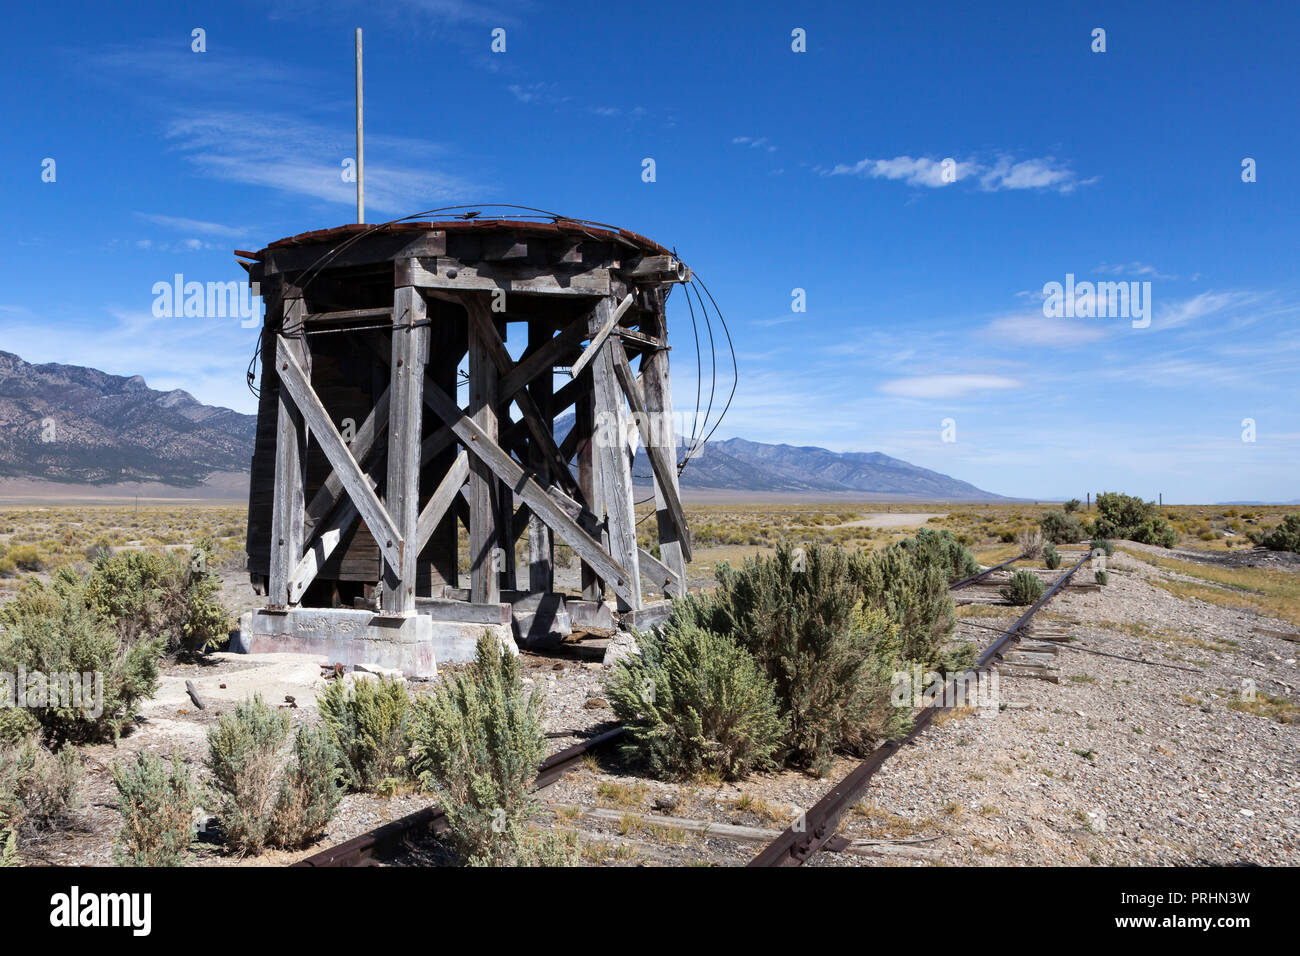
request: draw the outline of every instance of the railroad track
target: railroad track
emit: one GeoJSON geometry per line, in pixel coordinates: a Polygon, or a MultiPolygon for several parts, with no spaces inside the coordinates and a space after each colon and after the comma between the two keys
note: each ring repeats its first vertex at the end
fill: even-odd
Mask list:
{"type": "MultiPolygon", "coordinates": [[[[292,865],[298,867],[346,867],[370,865],[394,854],[405,841],[445,832],[447,828],[446,812],[433,805],[306,858],[292,865]]],[[[553,784],[578,766],[585,756],[611,744],[624,735],[622,724],[556,753],[543,761],[533,785],[534,792],[553,784]]]]}
{"type": "MultiPolygon", "coordinates": [[[[835,833],[842,816],[858,802],[873,776],[887,760],[903,747],[915,741],[931,724],[937,714],[951,707],[943,702],[950,697],[946,692],[938,696],[937,702],[921,709],[906,736],[884,742],[838,783],[816,804],[754,857],[748,865],[754,867],[800,866],[821,849],[835,849],[844,840],[835,833]]],[[[1001,659],[1003,654],[1020,640],[1021,633],[1033,617],[1070,579],[1091,556],[1086,552],[1073,566],[1063,573],[1021,617],[983,652],[969,671],[949,682],[948,686],[986,670],[1001,659]]]]}
{"type": "Polygon", "coordinates": [[[1022,554],[985,569],[973,575],[950,584],[949,591],[958,590],[979,582],[995,572],[1001,570],[1026,557],[1026,554],[1022,554]]]}
{"type": "MultiPolygon", "coordinates": [[[[899,747],[910,742],[928,726],[934,715],[934,707],[922,710],[907,737],[885,743],[806,815],[809,828],[816,822],[820,827],[812,843],[806,838],[791,842],[792,831],[788,830],[756,857],[750,866],[783,865],[765,862],[769,855],[800,863],[821,848],[836,849],[841,839],[833,835],[839,819],[856,798],[877,768],[899,747]]],[[[447,828],[446,813],[438,807],[431,806],[367,832],[345,842],[321,851],[294,864],[298,867],[344,867],[372,865],[394,855],[406,841],[444,833],[447,828]]],[[[624,734],[622,724],[556,753],[541,764],[533,786],[534,792],[548,787],[580,765],[584,757],[613,743],[624,734]]],[[[984,653],[972,671],[980,671],[1000,654],[1032,616],[1083,563],[1086,554],[1007,632],[984,653]]],[[[1025,557],[1021,554],[950,585],[949,590],[958,590],[977,582],[1025,557]]]]}

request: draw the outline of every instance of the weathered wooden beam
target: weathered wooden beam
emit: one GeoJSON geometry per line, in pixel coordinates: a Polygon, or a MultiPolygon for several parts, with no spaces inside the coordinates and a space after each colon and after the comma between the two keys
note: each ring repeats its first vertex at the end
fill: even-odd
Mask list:
{"type": "MultiPolygon", "coordinates": [[[[534,445],[547,460],[556,481],[574,493],[578,490],[576,482],[568,470],[544,416],[527,388],[521,388],[513,397],[527,427],[534,445]]],[[[479,336],[501,379],[505,377],[514,369],[514,364],[494,325],[491,312],[486,301],[478,296],[463,296],[462,301],[472,326],[479,336]]]]}
{"type": "Polygon", "coordinates": [[[414,611],[417,562],[420,548],[413,543],[418,532],[420,455],[423,407],[422,397],[429,340],[426,303],[420,291],[412,286],[401,286],[394,289],[392,347],[387,469],[387,505],[403,544],[398,553],[398,559],[384,576],[380,599],[381,609],[391,613],[410,613],[414,611]]]}
{"type": "MultiPolygon", "coordinates": [[[[579,389],[575,403],[575,424],[570,437],[575,438],[575,453],[577,458],[579,482],[583,495],[594,514],[597,523],[603,522],[604,508],[594,441],[594,397],[592,393],[592,376],[588,373],[564,386],[579,389]]],[[[590,565],[583,563],[581,567],[581,584],[583,597],[588,601],[599,602],[604,601],[604,590],[601,578],[590,565]]]]}
{"type": "Polygon", "coordinates": [[[618,594],[630,602],[640,597],[627,570],[607,553],[522,467],[492,440],[482,426],[458,407],[453,399],[436,387],[426,385],[431,407],[451,426],[470,453],[481,463],[485,465],[572,547],[582,560],[590,564],[618,594]]]}
{"type": "MultiPolygon", "coordinates": [[[[617,379],[613,349],[622,349],[616,340],[606,338],[591,366],[596,413],[596,453],[599,458],[610,553],[631,573],[635,586],[627,603],[632,610],[641,607],[638,552],[630,460],[628,452],[625,403],[617,379]]],[[[594,320],[602,319],[610,313],[609,300],[602,300],[594,315],[594,320]]]]}
{"type": "MultiPolygon", "coordinates": [[[[490,466],[477,453],[471,462],[469,481],[470,520],[469,525],[471,580],[471,600],[477,603],[499,603],[500,588],[496,552],[501,546],[501,536],[498,531],[499,501],[497,478],[490,466]]],[[[469,331],[469,398],[468,411],[478,432],[495,446],[499,433],[498,410],[498,372],[482,333],[471,324],[469,331]]],[[[455,431],[454,419],[438,406],[437,396],[441,391],[426,387],[426,399],[447,425],[455,431]]]]}
{"type": "Polygon", "coordinates": [[[452,506],[454,500],[467,480],[470,470],[467,452],[461,451],[420,513],[417,524],[416,543],[416,550],[421,552],[437,527],[452,506]]]}
{"type": "Polygon", "coordinates": [[[532,353],[524,356],[500,382],[500,394],[503,399],[511,399],[522,388],[543,374],[551,375],[555,366],[580,345],[587,335],[587,317],[583,316],[572,323],[532,353]]]}
{"type": "MultiPolygon", "coordinates": [[[[540,420],[554,449],[554,454],[539,444],[530,443],[528,464],[537,474],[543,487],[549,483],[553,473],[556,480],[568,479],[562,483],[580,492],[567,464],[568,459],[554,443],[551,404],[553,393],[553,375],[537,376],[536,381],[524,390],[530,394],[540,420]],[[551,468],[550,463],[558,460],[558,466],[551,468]]],[[[529,590],[535,592],[551,592],[554,585],[554,554],[552,534],[545,521],[529,509],[528,526],[529,590]]],[[[551,340],[548,324],[533,320],[528,326],[529,336],[528,351],[534,354],[547,346],[551,340]]]]}
{"type": "Polygon", "coordinates": [[[640,569],[643,576],[647,577],[664,593],[675,597],[685,595],[685,588],[681,580],[671,569],[645,549],[638,548],[641,565],[640,569]]]}
{"type": "MultiPolygon", "coordinates": [[[[656,473],[655,498],[657,530],[660,544],[660,560],[686,585],[685,555],[689,553],[689,527],[679,532],[677,522],[669,512],[670,497],[680,503],[680,489],[676,461],[678,448],[669,377],[669,355],[667,351],[656,351],[642,357],[641,389],[648,412],[658,420],[657,438],[663,443],[660,450],[666,453],[670,466],[666,482],[661,482],[656,473]]],[[[657,337],[666,338],[666,321],[663,311],[653,311],[643,323],[643,327],[657,337]]]]}
{"type": "MultiPolygon", "coordinates": [[[[571,378],[576,379],[586,365],[594,359],[603,344],[622,317],[630,307],[633,301],[633,295],[629,293],[611,313],[607,307],[603,309],[602,324],[593,334],[590,343],[570,369],[571,378]]],[[[602,299],[602,305],[607,305],[606,301],[602,299]]]]}
{"type": "Polygon", "coordinates": [[[350,499],[345,498],[338,505],[325,524],[314,536],[292,574],[290,588],[293,603],[300,601],[303,593],[312,582],[353,524],[359,519],[360,514],[350,499]]]}
{"type": "MultiPolygon", "coordinates": [[[[364,465],[368,464],[368,459],[378,437],[387,430],[389,415],[389,388],[384,388],[374,406],[354,435],[348,446],[354,458],[364,465]]],[[[317,525],[334,510],[344,492],[343,484],[337,473],[331,472],[313,497],[306,510],[307,532],[313,535],[317,525]]],[[[372,487],[377,484],[367,467],[372,487]]]]}
{"type": "Polygon", "coordinates": [[[504,262],[465,262],[453,257],[439,256],[400,260],[397,264],[395,282],[410,284],[420,288],[464,292],[488,292],[500,290],[509,293],[536,293],[554,295],[604,296],[610,293],[610,269],[602,267],[587,268],[580,265],[573,268],[514,261],[504,262]]]}
{"type": "Polygon", "coordinates": [[[403,539],[398,527],[373,490],[366,476],[335,428],[327,412],[312,388],[308,377],[293,354],[293,340],[282,336],[278,338],[276,361],[282,386],[316,439],[335,472],[339,474],[348,495],[366,523],[385,558],[395,567],[399,566],[403,539]]]}
{"type": "MultiPolygon", "coordinates": [[[[302,553],[305,533],[305,477],[303,447],[305,440],[301,433],[302,417],[281,377],[278,400],[272,518],[272,534],[268,579],[268,605],[292,605],[291,578],[302,553]]],[[[281,286],[277,307],[280,312],[280,327],[298,325],[305,310],[299,290],[291,286],[281,286]]],[[[292,348],[309,367],[310,357],[302,341],[295,338],[292,348]]]]}
{"type": "Polygon", "coordinates": [[[660,440],[662,430],[666,426],[671,434],[672,420],[664,421],[661,413],[650,414],[645,399],[620,343],[612,339],[608,347],[613,360],[615,372],[630,406],[655,477],[656,487],[664,502],[664,507],[676,532],[675,538],[686,561],[691,559],[688,528],[683,507],[678,494],[675,463],[669,459],[660,440]]]}

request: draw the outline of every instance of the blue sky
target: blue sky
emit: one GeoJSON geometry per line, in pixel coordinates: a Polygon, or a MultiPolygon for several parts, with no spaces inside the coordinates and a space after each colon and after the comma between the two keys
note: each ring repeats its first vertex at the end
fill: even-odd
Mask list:
{"type": "MultiPolygon", "coordinates": [[[[625,226],[677,248],[717,296],[731,325],[741,370],[735,403],[715,436],[885,452],[1009,495],[1052,498],[1111,488],[1177,502],[1300,498],[1300,306],[1295,52],[1300,16],[1296,3],[1089,3],[765,4],[469,3],[447,0],[312,3],[28,4],[8,10],[1,65],[4,285],[0,293],[0,347],[31,360],[91,365],[250,412],[254,404],[242,381],[256,333],[228,319],[154,319],[152,285],[179,272],[198,282],[242,278],[230,251],[353,220],[353,189],[339,174],[353,150],[352,28],[365,29],[368,219],[374,221],[459,202],[515,202],[625,226]],[[1127,318],[1045,318],[1042,287],[1070,275],[1081,281],[1150,281],[1151,326],[1136,330],[1127,318]],[[494,27],[506,29],[506,53],[489,50],[494,27]],[[191,52],[193,28],[206,30],[207,53],[191,52]],[[806,30],[808,52],[791,51],[793,29],[806,30]],[[41,182],[41,161],[56,160],[56,182],[41,182]],[[643,158],[656,160],[656,182],[641,181],[643,158]],[[791,311],[793,289],[806,290],[806,312],[791,311]],[[1255,159],[1257,182],[1241,181],[1245,157],[1255,159]],[[1092,53],[1094,28],[1106,30],[1106,52],[1092,53]],[[1241,440],[1245,418],[1255,420],[1255,442],[1241,440]],[[943,419],[953,419],[957,441],[943,441],[943,419]]],[[[678,411],[695,404],[694,345],[682,295],[673,295],[669,312],[678,411]]]]}

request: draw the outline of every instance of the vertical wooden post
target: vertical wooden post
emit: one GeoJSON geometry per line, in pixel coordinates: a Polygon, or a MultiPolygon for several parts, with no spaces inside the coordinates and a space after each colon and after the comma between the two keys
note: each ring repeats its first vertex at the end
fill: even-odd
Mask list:
{"type": "MultiPolygon", "coordinates": [[[[577,449],[579,487],[590,511],[594,514],[598,521],[603,521],[604,512],[602,491],[594,439],[594,398],[592,390],[592,372],[590,365],[580,373],[578,381],[582,383],[579,396],[575,403],[575,427],[578,431],[579,439],[577,449]]],[[[604,584],[594,570],[584,562],[581,566],[581,581],[583,600],[601,602],[604,598],[604,584]]],[[[599,532],[594,529],[588,529],[598,536],[599,532]]]]}
{"type": "MultiPolygon", "coordinates": [[[[275,470],[272,516],[272,529],[268,589],[268,605],[288,606],[294,603],[290,584],[294,570],[303,553],[305,518],[305,452],[306,438],[301,417],[286,388],[280,383],[278,393],[275,470]]],[[[276,330],[299,328],[306,309],[299,288],[281,282],[277,294],[278,301],[272,306],[280,313],[276,330]]],[[[305,372],[310,373],[310,356],[300,337],[286,340],[305,372]]]]}
{"type": "MultiPolygon", "coordinates": [[[[470,527],[471,601],[477,603],[500,603],[499,576],[494,566],[494,551],[501,546],[502,536],[498,530],[500,511],[499,483],[491,468],[478,459],[470,447],[470,527]]],[[[469,399],[467,413],[493,442],[498,441],[498,373],[487,345],[466,314],[465,320],[469,328],[469,399]]]]}
{"type": "MultiPolygon", "coordinates": [[[[652,435],[664,450],[665,456],[676,466],[680,450],[677,446],[669,380],[669,364],[668,351],[664,349],[646,353],[642,359],[642,389],[647,409],[650,414],[652,435]]],[[[682,581],[684,592],[686,579],[684,559],[676,528],[666,510],[663,492],[656,477],[655,484],[655,496],[657,527],[660,544],[660,561],[682,581]]],[[[658,311],[642,325],[642,330],[666,342],[666,321],[663,311],[658,311]]],[[[675,466],[671,478],[671,492],[680,499],[680,490],[675,466]]],[[[677,598],[683,594],[669,594],[677,598]]]]}
{"type": "MultiPolygon", "coordinates": [[[[553,590],[553,542],[550,528],[535,513],[529,516],[529,592],[549,592],[553,590]]],[[[553,373],[549,369],[533,381],[527,388],[541,415],[546,429],[553,429],[553,373]]],[[[547,457],[530,438],[528,464],[537,474],[539,482],[545,488],[551,479],[547,457]]],[[[550,341],[552,329],[549,322],[534,320],[529,322],[528,352],[536,351],[550,341]]]]}
{"type": "MultiPolygon", "coordinates": [[[[639,565],[631,470],[626,437],[628,420],[624,397],[616,377],[612,348],[622,348],[621,340],[613,335],[605,340],[591,364],[596,413],[594,437],[599,460],[611,555],[632,576],[629,584],[634,599],[631,604],[619,598],[620,610],[641,608],[639,565]]],[[[599,303],[592,317],[598,323],[592,331],[598,330],[611,315],[612,299],[605,298],[599,303]]]]}
{"type": "Polygon", "coordinates": [[[424,368],[427,359],[429,336],[425,301],[419,290],[411,286],[400,286],[394,290],[394,326],[392,339],[386,506],[404,542],[400,567],[394,568],[386,563],[381,596],[381,609],[393,613],[414,612],[417,554],[415,544],[419,507],[420,446],[422,429],[424,368]]]}
{"type": "MultiPolygon", "coordinates": [[[[458,522],[454,508],[449,508],[431,536],[417,563],[417,596],[443,597],[447,587],[458,587],[458,522]]],[[[448,395],[456,396],[458,367],[465,350],[465,330],[453,321],[434,321],[430,330],[430,353],[425,375],[448,395]]],[[[459,454],[458,447],[453,444],[429,461],[421,476],[421,503],[426,503],[459,454]]],[[[426,438],[443,424],[436,416],[425,415],[424,431],[426,438]]],[[[434,306],[444,313],[451,308],[434,301],[434,306]]]]}

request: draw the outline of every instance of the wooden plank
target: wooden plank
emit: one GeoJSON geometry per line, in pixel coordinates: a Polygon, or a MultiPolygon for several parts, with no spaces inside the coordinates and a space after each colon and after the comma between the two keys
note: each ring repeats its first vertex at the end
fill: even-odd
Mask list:
{"type": "Polygon", "coordinates": [[[664,593],[676,597],[686,593],[681,580],[671,569],[645,549],[639,547],[640,567],[641,574],[649,579],[664,593]]]}
{"type": "MultiPolygon", "coordinates": [[[[499,495],[496,475],[481,455],[474,454],[469,475],[471,598],[476,603],[499,603],[499,579],[494,553],[501,544],[497,526],[499,515],[499,495]]],[[[469,331],[469,415],[482,438],[495,446],[498,436],[498,373],[482,333],[471,324],[469,331]]],[[[453,417],[436,402],[438,392],[426,386],[426,396],[435,412],[454,430],[459,411],[453,417]]]]}
{"type": "MultiPolygon", "coordinates": [[[[389,415],[389,389],[385,387],[371,412],[367,416],[349,444],[353,458],[366,465],[378,437],[387,430],[389,415]]],[[[314,533],[316,527],[322,520],[333,512],[344,492],[342,482],[337,473],[331,472],[309,503],[306,516],[308,533],[314,533]]],[[[370,485],[374,487],[378,484],[367,469],[370,485]]]]}
{"type": "MultiPolygon", "coordinates": [[[[594,397],[591,390],[592,377],[589,373],[569,384],[582,389],[575,405],[575,423],[573,432],[577,437],[576,443],[579,483],[583,495],[594,515],[597,523],[603,522],[604,508],[594,442],[594,397]]],[[[601,603],[604,599],[603,581],[592,567],[584,563],[581,566],[581,584],[583,597],[588,601],[601,603]]]]}
{"type": "Polygon", "coordinates": [[[578,347],[587,334],[587,318],[583,315],[531,354],[523,356],[510,373],[502,378],[499,388],[501,398],[510,399],[521,389],[543,374],[551,375],[556,364],[578,347]]]}
{"type": "MultiPolygon", "coordinates": [[[[268,604],[289,606],[293,601],[290,584],[293,572],[302,554],[305,531],[305,476],[300,432],[303,418],[287,389],[281,374],[277,414],[271,544],[268,580],[268,604]]],[[[305,310],[303,301],[296,287],[285,286],[279,306],[281,313],[281,327],[298,325],[305,310]]],[[[309,356],[301,340],[294,340],[294,347],[305,363],[309,363],[309,356]]],[[[277,342],[285,341],[277,335],[277,342]]]]}
{"type": "Polygon", "coordinates": [[[417,552],[422,551],[437,527],[451,507],[455,498],[466,481],[470,472],[468,454],[462,450],[459,454],[419,515],[415,539],[417,552]]]}
{"type": "Polygon", "coordinates": [[[658,495],[663,498],[663,506],[676,532],[675,539],[685,561],[691,560],[688,529],[684,510],[677,491],[675,463],[669,460],[660,441],[660,431],[666,426],[671,434],[672,422],[662,420],[662,412],[652,417],[623,349],[619,341],[611,340],[608,347],[614,362],[614,368],[622,390],[630,405],[653,471],[658,495]]]}
{"type": "Polygon", "coordinates": [[[506,603],[486,604],[476,604],[464,601],[441,598],[416,597],[416,611],[437,621],[490,624],[510,624],[512,619],[510,605],[506,603]]]}
{"type": "Polygon", "coordinates": [[[435,387],[426,385],[431,407],[450,425],[473,456],[485,465],[537,514],[578,553],[579,557],[591,565],[616,592],[628,599],[638,594],[632,587],[633,577],[615,560],[521,467],[489,437],[484,428],[462,411],[448,395],[435,387]]]}
{"type": "Polygon", "coordinates": [[[345,498],[338,506],[327,522],[313,538],[293,572],[291,582],[292,604],[301,600],[301,595],[315,578],[360,515],[353,503],[345,498]]]}
{"type": "Polygon", "coordinates": [[[420,443],[423,426],[423,408],[422,395],[428,351],[429,333],[426,302],[419,290],[405,285],[394,289],[393,302],[394,323],[390,369],[390,424],[388,434],[387,477],[387,506],[404,546],[399,548],[398,563],[390,565],[384,576],[380,599],[381,609],[393,613],[414,612],[417,561],[420,548],[413,543],[418,531],[419,505],[420,443]]]}
{"type": "MultiPolygon", "coordinates": [[[[625,403],[616,377],[613,348],[621,348],[617,341],[607,338],[591,366],[595,404],[597,410],[596,451],[600,464],[610,554],[631,573],[633,585],[631,599],[624,598],[629,608],[638,609],[641,605],[638,551],[630,459],[625,438],[627,433],[625,403]]],[[[609,311],[608,300],[603,300],[605,308],[598,307],[597,314],[609,311]]]]}
{"type": "MultiPolygon", "coordinates": [[[[528,390],[524,388],[515,393],[513,398],[522,415],[533,442],[547,460],[551,474],[558,483],[572,492],[578,491],[576,482],[569,471],[543,415],[528,390]]],[[[466,309],[471,325],[480,337],[490,359],[496,367],[499,378],[505,378],[515,366],[494,326],[490,309],[484,300],[476,296],[464,296],[461,300],[466,309]]]]}
{"type": "Polygon", "coordinates": [[[366,476],[339,435],[301,367],[284,337],[278,337],[276,362],[282,385],[313,434],[335,471],[339,474],[349,497],[357,508],[386,558],[396,567],[399,563],[402,538],[395,523],[372,489],[366,476]]]}
{"type": "MultiPolygon", "coordinates": [[[[554,550],[551,532],[545,521],[528,510],[529,590],[535,592],[550,592],[554,590],[554,550]]],[[[553,444],[553,414],[551,408],[554,386],[553,375],[549,372],[538,376],[525,390],[530,393],[537,409],[537,413],[553,444]]],[[[529,341],[525,358],[542,350],[552,341],[549,324],[534,319],[528,325],[529,341]]],[[[542,447],[529,443],[528,465],[537,473],[540,483],[545,487],[552,477],[548,464],[549,455],[542,447]]],[[[567,465],[568,459],[557,446],[555,453],[561,472],[571,485],[580,492],[567,465]]]]}
{"type": "Polygon", "coordinates": [[[570,369],[571,378],[576,379],[583,369],[599,352],[601,347],[621,318],[631,305],[634,297],[629,292],[612,313],[605,309],[602,324],[592,337],[590,343],[570,369]]]}
{"type": "MultiPolygon", "coordinates": [[[[660,545],[660,559],[681,581],[686,582],[685,562],[689,553],[689,528],[685,527],[679,535],[677,521],[667,512],[670,497],[680,503],[680,487],[676,464],[678,448],[669,377],[669,358],[667,350],[646,354],[642,359],[641,389],[648,412],[657,417],[661,426],[657,431],[657,437],[666,443],[660,449],[668,458],[670,465],[666,483],[661,482],[657,474],[655,480],[656,522],[660,545]]],[[[643,322],[643,327],[656,336],[666,338],[666,321],[662,310],[654,310],[643,322]]]]}
{"type": "Polygon", "coordinates": [[[579,266],[572,269],[549,265],[539,265],[522,262],[469,262],[446,256],[402,260],[398,264],[396,281],[426,289],[459,292],[488,292],[500,290],[509,293],[592,296],[608,296],[611,288],[610,270],[604,267],[586,268],[579,266]]]}
{"type": "Polygon", "coordinates": [[[354,309],[315,313],[309,313],[305,315],[305,322],[309,325],[368,320],[376,322],[385,321],[391,324],[392,316],[392,309],[388,307],[381,308],[354,309]]]}

